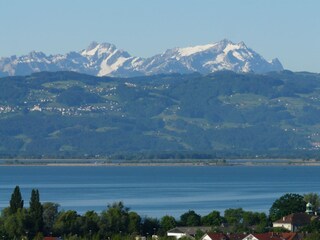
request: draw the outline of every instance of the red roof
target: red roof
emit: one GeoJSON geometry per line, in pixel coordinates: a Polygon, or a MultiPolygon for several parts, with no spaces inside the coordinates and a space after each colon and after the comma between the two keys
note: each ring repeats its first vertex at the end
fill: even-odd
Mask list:
{"type": "Polygon", "coordinates": [[[247,235],[243,234],[232,234],[216,233],[208,233],[208,236],[213,240],[241,240],[247,235]]]}
{"type": "Polygon", "coordinates": [[[221,233],[208,233],[208,236],[213,240],[229,240],[225,234],[221,233]]]}
{"type": "Polygon", "coordinates": [[[282,233],[282,236],[287,240],[292,240],[296,237],[297,233],[291,232],[289,233],[282,233]]]}
{"type": "Polygon", "coordinates": [[[277,233],[269,232],[267,233],[255,234],[251,234],[255,237],[260,240],[292,240],[296,235],[296,233],[277,233]]]}
{"type": "Polygon", "coordinates": [[[311,220],[311,216],[305,213],[292,213],[292,214],[285,216],[278,220],[274,222],[277,223],[286,223],[291,224],[297,226],[301,226],[309,224],[311,220]]]}
{"type": "Polygon", "coordinates": [[[256,238],[260,240],[293,240],[296,235],[296,233],[278,233],[268,232],[270,233],[252,234],[234,234],[214,233],[208,233],[208,236],[213,240],[241,240],[250,235],[252,235],[256,238]]]}

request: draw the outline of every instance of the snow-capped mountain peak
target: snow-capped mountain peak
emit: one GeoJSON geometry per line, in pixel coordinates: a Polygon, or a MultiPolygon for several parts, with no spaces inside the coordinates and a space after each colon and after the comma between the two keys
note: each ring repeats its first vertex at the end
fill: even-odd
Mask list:
{"type": "Polygon", "coordinates": [[[31,52],[26,56],[27,58],[38,59],[45,58],[46,56],[43,52],[37,51],[33,51],[31,52]]]}
{"type": "Polygon", "coordinates": [[[81,52],[81,55],[91,57],[96,55],[101,56],[104,54],[110,54],[117,50],[116,46],[112,44],[107,43],[103,43],[99,44],[96,42],[92,42],[86,49],[81,52]]]}
{"type": "Polygon", "coordinates": [[[88,51],[90,51],[95,48],[99,45],[99,43],[95,41],[94,41],[92,42],[91,42],[85,50],[88,51]]]}
{"type": "Polygon", "coordinates": [[[226,39],[221,41],[207,44],[181,48],[176,48],[170,49],[161,54],[156,55],[149,58],[132,57],[129,53],[123,50],[119,49],[113,44],[92,42],[87,48],[78,52],[70,52],[64,55],[60,54],[47,56],[43,53],[34,51],[27,55],[18,57],[14,56],[7,58],[0,58],[0,76],[17,75],[26,75],[33,72],[44,71],[51,71],[68,70],[100,76],[117,76],[128,77],[140,75],[147,75],[165,73],[186,73],[197,72],[205,74],[221,70],[230,70],[238,72],[251,72],[262,73],[270,71],[279,71],[284,69],[278,59],[267,61],[260,55],[246,46],[244,42],[234,43],[226,39]]]}
{"type": "Polygon", "coordinates": [[[217,44],[213,43],[215,44],[200,45],[192,47],[180,48],[178,48],[178,52],[181,57],[189,56],[194,54],[209,50],[210,49],[216,46],[217,44]]]}
{"type": "Polygon", "coordinates": [[[224,53],[228,53],[228,52],[237,50],[242,49],[247,49],[245,45],[243,47],[243,44],[237,44],[229,43],[231,44],[227,44],[223,51],[224,53]]]}

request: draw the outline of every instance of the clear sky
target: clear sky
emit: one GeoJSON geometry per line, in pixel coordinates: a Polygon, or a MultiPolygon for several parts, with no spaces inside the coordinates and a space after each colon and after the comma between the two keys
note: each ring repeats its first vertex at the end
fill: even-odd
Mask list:
{"type": "Polygon", "coordinates": [[[253,49],[269,60],[277,56],[287,70],[320,72],[320,0],[314,0],[51,0],[0,0],[0,56],[8,56],[25,54],[33,50],[46,52],[46,54],[65,53],[72,50],[78,51],[87,47],[91,41],[114,43],[118,48],[126,50],[132,55],[146,57],[162,52],[169,48],[206,44],[226,38],[234,42],[244,41],[248,47],[253,49]]]}

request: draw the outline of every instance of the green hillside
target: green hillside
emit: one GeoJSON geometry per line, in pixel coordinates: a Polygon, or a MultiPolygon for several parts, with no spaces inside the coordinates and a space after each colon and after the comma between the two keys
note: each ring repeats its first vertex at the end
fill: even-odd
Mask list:
{"type": "Polygon", "coordinates": [[[238,74],[231,72],[219,72],[205,76],[199,74],[183,75],[161,75],[123,79],[104,77],[100,78],[71,72],[39,73],[24,77],[8,77],[0,79],[0,157],[102,157],[115,156],[119,157],[172,158],[256,157],[316,157],[320,146],[320,75],[306,72],[296,73],[284,71],[280,73],[271,73],[263,75],[247,74],[238,74]]]}

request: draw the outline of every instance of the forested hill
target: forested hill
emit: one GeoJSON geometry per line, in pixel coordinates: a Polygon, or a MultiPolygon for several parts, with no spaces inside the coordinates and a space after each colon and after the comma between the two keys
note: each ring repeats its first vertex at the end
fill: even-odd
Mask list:
{"type": "Polygon", "coordinates": [[[199,74],[183,75],[160,75],[121,79],[122,78],[96,77],[70,72],[58,72],[54,73],[42,72],[23,77],[8,77],[0,79],[0,156],[6,157],[82,157],[120,155],[126,156],[134,154],[145,157],[218,157],[287,156],[291,157],[316,155],[320,144],[320,75],[306,72],[296,73],[285,71],[278,73],[271,73],[263,75],[247,74],[237,74],[233,72],[218,72],[205,76],[199,74]]]}

